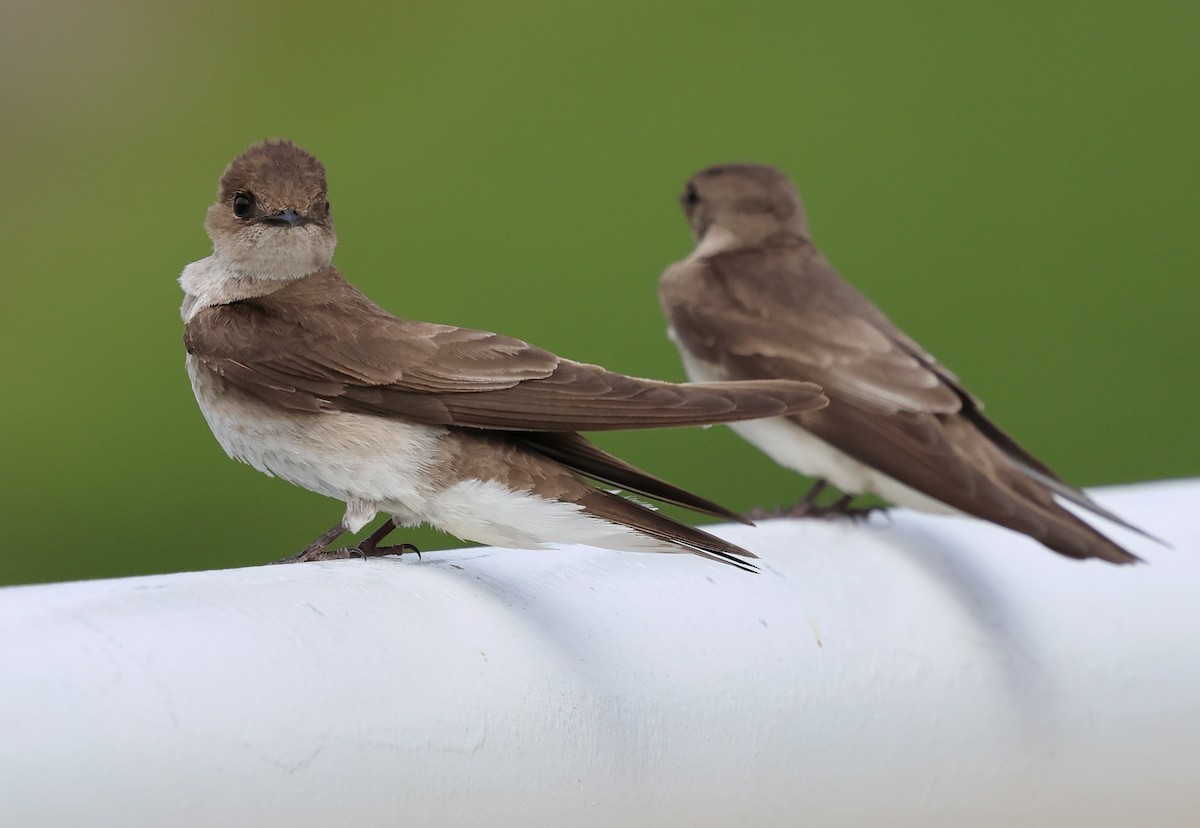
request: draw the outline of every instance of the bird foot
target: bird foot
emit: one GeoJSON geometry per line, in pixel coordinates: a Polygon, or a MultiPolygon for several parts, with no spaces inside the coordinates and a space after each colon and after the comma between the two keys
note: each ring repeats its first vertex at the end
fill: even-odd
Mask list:
{"type": "Polygon", "coordinates": [[[847,518],[855,522],[865,522],[874,512],[887,513],[887,507],[877,506],[851,507],[853,496],[845,495],[828,505],[821,505],[807,498],[789,507],[779,507],[769,510],[762,508],[756,508],[747,513],[747,517],[752,520],[759,520],[777,518],[805,518],[828,519],[847,518]]]}
{"type": "Polygon", "coordinates": [[[419,560],[423,560],[421,551],[415,545],[408,543],[399,544],[383,547],[375,547],[371,549],[363,549],[361,545],[352,549],[363,558],[392,555],[401,556],[406,552],[411,552],[416,554],[419,560]]]}
{"type": "MultiPolygon", "coordinates": [[[[305,562],[347,559],[354,556],[356,548],[342,548],[336,549],[316,548],[307,548],[301,552],[269,563],[278,564],[301,563],[305,562]]],[[[359,553],[360,558],[364,556],[359,553]]]]}
{"type": "Polygon", "coordinates": [[[781,518],[791,516],[791,508],[777,507],[769,509],[764,507],[754,507],[745,513],[745,517],[752,521],[756,521],[781,518]]]}
{"type": "Polygon", "coordinates": [[[294,555],[270,563],[275,564],[298,563],[314,561],[343,560],[357,557],[362,559],[392,555],[402,556],[405,551],[415,553],[421,559],[421,552],[414,544],[406,543],[383,547],[372,545],[368,545],[364,543],[356,546],[333,549],[319,548],[308,548],[294,555]]]}
{"type": "Polygon", "coordinates": [[[271,563],[277,564],[348,559],[354,557],[365,558],[392,555],[401,556],[405,551],[415,552],[420,560],[422,552],[414,545],[409,543],[380,547],[379,542],[397,527],[394,519],[389,518],[384,524],[357,545],[335,549],[328,549],[329,545],[345,532],[345,526],[341,523],[324,533],[298,554],[271,563]]]}
{"type": "Polygon", "coordinates": [[[826,509],[824,513],[816,516],[826,519],[832,519],[841,517],[847,518],[853,522],[866,522],[873,513],[888,514],[888,507],[876,505],[874,506],[834,508],[835,504],[826,509]]]}

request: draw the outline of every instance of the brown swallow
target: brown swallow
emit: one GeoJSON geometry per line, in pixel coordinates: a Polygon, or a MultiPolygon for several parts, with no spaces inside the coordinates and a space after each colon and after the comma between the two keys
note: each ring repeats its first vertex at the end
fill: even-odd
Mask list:
{"type": "Polygon", "coordinates": [[[827,407],[731,427],[781,465],[835,485],[849,495],[872,492],[893,503],[934,512],[966,513],[1025,534],[1066,556],[1129,564],[1139,559],[1060,506],[1058,497],[1145,535],[1060,478],[982,414],[982,403],[953,374],[896,326],[874,304],[840,276],[812,241],[805,210],[793,184],[779,171],[768,166],[741,164],[710,167],[694,175],[680,198],[697,246],[688,258],[669,267],[660,279],[660,301],[689,377],[695,381],[790,379],[819,383],[831,401],[827,407]]]}
{"type": "Polygon", "coordinates": [[[375,543],[394,525],[430,524],[468,540],[523,549],[550,543],[579,543],[626,550],[691,552],[745,568],[754,554],[591,484],[587,478],[725,519],[734,513],[637,469],[592,445],[576,431],[681,426],[796,413],[827,404],[819,388],[810,383],[775,381],[681,385],[634,378],[562,358],[517,339],[483,331],[400,319],[384,311],[343,278],[331,262],[336,242],[324,170],[318,159],[286,140],[256,143],[226,168],[204,224],[213,243],[213,255],[187,266],[181,276],[187,369],[202,412],[225,452],[261,471],[346,503],[344,518],[296,557],[306,560],[347,554],[326,549],[343,531],[357,532],[380,512],[392,516],[358,551],[376,554],[375,543]]]}

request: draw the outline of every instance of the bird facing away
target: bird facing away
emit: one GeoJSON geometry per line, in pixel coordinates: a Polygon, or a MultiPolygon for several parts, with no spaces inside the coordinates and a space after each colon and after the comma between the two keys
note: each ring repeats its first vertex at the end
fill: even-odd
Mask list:
{"type": "Polygon", "coordinates": [[[689,378],[695,381],[761,380],[774,377],[811,381],[822,385],[831,403],[823,408],[731,427],[781,465],[818,479],[814,492],[830,481],[848,495],[872,492],[895,504],[928,511],[969,514],[1028,535],[1065,556],[1128,563],[1138,559],[1059,505],[1056,496],[1140,532],[1064,482],[982,414],[982,405],[954,375],[889,320],[871,301],[840,277],[812,241],[804,207],[791,181],[770,166],[739,164],[710,167],[693,176],[680,199],[697,246],[690,256],[670,266],[660,278],[659,299],[689,378]]]}
{"type": "Polygon", "coordinates": [[[346,503],[344,518],[296,557],[297,561],[384,552],[375,544],[396,525],[430,524],[459,537],[497,546],[532,548],[548,543],[578,543],[624,550],[691,552],[745,568],[752,553],[588,483],[585,477],[722,518],[738,518],[731,511],[658,479],[602,451],[575,432],[701,424],[797,413],[827,404],[817,385],[791,381],[683,385],[637,379],[562,358],[516,339],[482,331],[399,319],[382,310],[348,282],[331,263],[336,241],[323,166],[316,158],[285,139],[254,144],[226,168],[204,224],[213,244],[213,255],[186,266],[181,276],[187,369],[198,404],[219,443],[229,455],[267,474],[346,503]],[[381,512],[392,517],[354,551],[327,549],[344,532],[358,532],[381,512]]]}

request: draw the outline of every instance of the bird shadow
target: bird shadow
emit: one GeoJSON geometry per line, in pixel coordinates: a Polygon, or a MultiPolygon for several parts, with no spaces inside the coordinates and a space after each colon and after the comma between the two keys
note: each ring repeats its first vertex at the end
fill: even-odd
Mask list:
{"type": "Polygon", "coordinates": [[[950,598],[962,616],[978,634],[980,640],[1002,676],[1009,701],[1025,723],[1032,726],[1053,719],[1058,702],[1051,677],[1039,653],[1035,636],[1012,600],[1011,591],[1000,586],[991,571],[977,563],[965,546],[947,541],[943,535],[920,525],[893,522],[888,531],[889,546],[899,553],[950,598]]]}
{"type": "MultiPolygon", "coordinates": [[[[1024,725],[1032,730],[1053,719],[1058,704],[1050,674],[1044,669],[1034,635],[1004,589],[998,587],[992,572],[974,562],[967,548],[949,541],[933,528],[891,521],[875,529],[886,532],[889,548],[902,556],[947,597],[973,631],[1001,675],[1006,698],[1024,725]]],[[[586,681],[603,681],[603,664],[615,654],[597,651],[598,637],[588,621],[575,620],[576,614],[548,583],[532,587],[516,579],[508,579],[490,568],[472,567],[470,562],[500,553],[482,548],[470,558],[457,557],[452,560],[428,554],[417,565],[433,568],[468,586],[483,598],[501,607],[529,633],[555,651],[586,681]]]]}
{"type": "MultiPolygon", "coordinates": [[[[493,604],[504,608],[506,614],[523,628],[574,664],[581,673],[589,673],[588,664],[600,654],[595,652],[596,639],[576,618],[577,614],[560,597],[559,592],[546,582],[533,587],[520,578],[509,578],[489,567],[472,567],[470,562],[488,558],[504,552],[493,548],[481,548],[468,558],[457,556],[452,560],[428,554],[420,565],[431,567],[460,582],[493,604]],[[581,648],[581,642],[586,642],[586,651],[581,648]]],[[[555,550],[546,550],[546,554],[555,554],[555,550]]]]}

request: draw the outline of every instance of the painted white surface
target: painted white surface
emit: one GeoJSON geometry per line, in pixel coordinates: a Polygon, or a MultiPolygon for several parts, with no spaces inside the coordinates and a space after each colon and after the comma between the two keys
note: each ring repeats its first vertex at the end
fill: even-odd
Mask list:
{"type": "Polygon", "coordinates": [[[580,548],[538,553],[475,549],[407,558],[266,567],[0,590],[0,826],[239,826],[944,825],[1198,825],[1200,809],[1200,480],[1103,490],[1097,499],[1175,545],[1166,550],[1123,532],[1119,537],[1151,564],[1125,568],[1068,561],[1019,536],[969,519],[900,512],[864,527],[840,522],[782,521],[716,530],[762,555],[765,570],[756,576],[690,556],[623,553],[580,548]]]}

